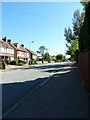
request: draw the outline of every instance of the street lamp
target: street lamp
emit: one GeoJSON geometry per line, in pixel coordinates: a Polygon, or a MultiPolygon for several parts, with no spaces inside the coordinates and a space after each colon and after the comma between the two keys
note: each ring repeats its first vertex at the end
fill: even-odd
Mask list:
{"type": "Polygon", "coordinates": [[[32,40],[30,44],[30,51],[31,49],[31,44],[35,42],[32,40]]]}
{"type": "MultiPolygon", "coordinates": [[[[30,44],[30,51],[31,49],[31,44],[35,42],[32,40],[30,44]]],[[[30,66],[31,64],[31,53],[30,55],[30,66]]]]}

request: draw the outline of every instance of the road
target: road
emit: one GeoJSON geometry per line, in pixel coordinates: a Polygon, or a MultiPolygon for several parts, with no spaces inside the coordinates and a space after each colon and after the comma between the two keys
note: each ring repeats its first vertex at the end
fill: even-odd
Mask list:
{"type": "Polygon", "coordinates": [[[34,80],[38,78],[49,77],[50,76],[55,72],[57,72],[55,71],[59,69],[57,68],[63,67],[65,65],[70,65],[73,63],[69,62],[71,63],[61,62],[63,63],[54,63],[43,65],[35,66],[27,68],[20,69],[3,72],[0,72],[1,75],[0,75],[2,79],[0,81],[1,84],[6,84],[11,83],[22,82],[34,80]]]}
{"type": "Polygon", "coordinates": [[[16,103],[25,95],[31,90],[31,91],[38,85],[45,82],[46,80],[61,68],[68,65],[70,65],[73,63],[68,63],[64,62],[66,63],[54,63],[46,65],[37,66],[33,66],[33,67],[14,70],[3,72],[0,73],[1,74],[0,76],[2,76],[2,80],[0,82],[2,86],[2,110],[3,114],[5,112],[16,103]]]}

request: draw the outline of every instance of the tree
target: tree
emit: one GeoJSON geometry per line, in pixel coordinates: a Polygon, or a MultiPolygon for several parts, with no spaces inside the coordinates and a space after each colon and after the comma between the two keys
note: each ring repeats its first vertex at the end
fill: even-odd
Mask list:
{"type": "Polygon", "coordinates": [[[65,27],[64,35],[66,38],[67,43],[66,44],[67,50],[66,54],[70,55],[72,57],[69,59],[74,60],[75,60],[76,56],[76,51],[79,50],[79,46],[78,48],[79,44],[79,40],[80,28],[82,27],[84,20],[84,16],[85,14],[84,13],[80,13],[80,11],[78,10],[76,10],[73,15],[73,20],[72,18],[73,23],[72,21],[73,26],[72,30],[69,26],[67,30],[65,27]]]}
{"type": "Polygon", "coordinates": [[[56,56],[54,55],[52,56],[51,57],[51,61],[57,62],[56,61],[56,56]]]}
{"type": "Polygon", "coordinates": [[[68,49],[67,54],[70,55],[71,55],[70,60],[72,61],[76,60],[76,52],[79,48],[79,45],[78,40],[73,41],[72,39],[70,42],[71,46],[68,47],[68,49]]]}
{"type": "Polygon", "coordinates": [[[79,41],[79,47],[81,52],[83,52],[85,50],[90,50],[90,23],[89,25],[90,21],[90,2],[88,2],[87,6],[86,4],[85,13],[85,17],[83,25],[80,30],[79,41]]]}
{"type": "Polygon", "coordinates": [[[48,49],[44,46],[40,46],[37,52],[37,54],[40,54],[43,58],[45,51],[48,49]]]}
{"type": "Polygon", "coordinates": [[[37,52],[36,50],[37,54],[39,54],[42,58],[42,64],[44,60],[44,57],[45,51],[49,50],[44,46],[40,46],[38,50],[37,52]]]}
{"type": "Polygon", "coordinates": [[[56,61],[61,62],[65,60],[65,56],[63,54],[59,54],[57,55],[56,56],[56,61]]]}
{"type": "Polygon", "coordinates": [[[69,26],[67,30],[65,27],[64,35],[66,38],[66,40],[69,44],[72,38],[74,40],[75,39],[73,35],[72,31],[70,27],[69,26]]]}
{"type": "Polygon", "coordinates": [[[51,57],[47,51],[44,55],[44,60],[48,61],[49,64],[51,60],[51,57]]]}
{"type": "Polygon", "coordinates": [[[79,38],[80,30],[81,26],[83,25],[84,17],[84,13],[80,13],[80,10],[79,9],[75,11],[73,15],[73,20],[72,18],[73,22],[73,30],[75,37],[79,38]]]}
{"type": "Polygon", "coordinates": [[[81,2],[80,2],[83,6],[84,7],[83,10],[85,10],[87,5],[90,0],[86,0],[85,2],[85,0],[81,0],[81,2]]]}

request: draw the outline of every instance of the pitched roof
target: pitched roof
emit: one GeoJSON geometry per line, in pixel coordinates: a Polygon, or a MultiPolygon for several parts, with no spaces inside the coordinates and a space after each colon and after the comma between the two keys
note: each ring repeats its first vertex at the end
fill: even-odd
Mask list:
{"type": "Polygon", "coordinates": [[[17,47],[13,44],[15,43],[9,43],[13,48],[19,51],[28,52],[27,50],[17,43],[17,47]]]}
{"type": "Polygon", "coordinates": [[[18,49],[25,52],[28,52],[25,48],[20,45],[19,44],[19,48],[18,49]]]}
{"type": "Polygon", "coordinates": [[[6,42],[2,40],[0,40],[0,46],[5,47],[3,48],[8,48],[13,49],[13,47],[11,46],[6,42]]]}
{"type": "Polygon", "coordinates": [[[33,51],[26,48],[25,49],[32,54],[37,56],[37,54],[33,51]]]}
{"type": "Polygon", "coordinates": [[[11,46],[15,49],[17,49],[17,47],[14,47],[16,46],[12,43],[9,43],[10,47],[11,46]]]}

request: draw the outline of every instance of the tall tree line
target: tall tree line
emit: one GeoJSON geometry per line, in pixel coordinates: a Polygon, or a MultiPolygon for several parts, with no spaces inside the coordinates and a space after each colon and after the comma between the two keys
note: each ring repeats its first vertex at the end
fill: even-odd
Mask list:
{"type": "Polygon", "coordinates": [[[80,30],[79,39],[79,44],[80,52],[83,52],[87,50],[90,50],[90,0],[89,2],[85,4],[86,3],[82,3],[84,7],[85,11],[85,17],[83,25],[80,30]]]}
{"type": "MultiPolygon", "coordinates": [[[[81,28],[83,25],[85,14],[85,10],[84,8],[82,13],[81,14],[79,9],[77,10],[73,13],[72,26],[73,24],[72,30],[70,27],[66,28],[65,28],[64,32],[65,40],[67,41],[66,46],[67,46],[67,50],[66,54],[70,55],[71,56],[70,59],[71,60],[73,61],[76,60],[77,56],[77,51],[79,51],[79,36],[81,28]]],[[[82,2],[81,5],[82,3],[85,7],[86,5],[86,4],[82,2]]]]}

